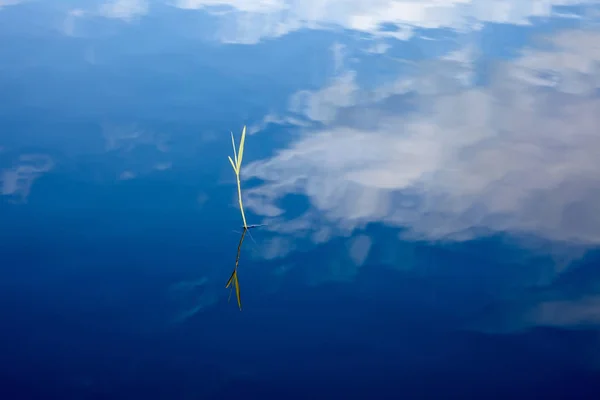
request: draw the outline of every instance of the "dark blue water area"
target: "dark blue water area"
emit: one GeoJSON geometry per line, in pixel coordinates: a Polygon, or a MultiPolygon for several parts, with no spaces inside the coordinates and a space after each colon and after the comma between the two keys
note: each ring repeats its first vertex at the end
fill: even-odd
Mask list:
{"type": "MultiPolygon", "coordinates": [[[[528,398],[532,396],[571,399],[594,399],[600,389],[598,374],[582,351],[599,343],[596,331],[537,328],[503,335],[470,331],[465,323],[480,315],[516,282],[534,281],[548,263],[547,257],[532,255],[497,238],[456,245],[398,242],[396,230],[374,225],[363,231],[374,239],[369,257],[352,281],[307,284],[307,276],[316,275],[333,260],[350,264],[343,237],[290,254],[283,259],[266,261],[251,257],[250,249],[271,234],[254,229],[254,242],[244,242],[240,271],[243,311],[227,301],[228,292],[223,286],[233,267],[238,239],[239,215],[230,208],[232,187],[207,183],[189,184],[202,174],[174,170],[163,178],[141,179],[103,187],[60,173],[46,175],[35,186],[26,205],[3,204],[1,209],[3,225],[0,255],[3,262],[0,296],[1,340],[0,390],[4,399],[236,398],[480,398],[528,398]],[[168,297],[169,287],[182,281],[193,281],[209,275],[210,285],[199,284],[187,295],[202,297],[203,291],[218,290],[216,303],[181,321],[173,321],[182,306],[168,297]],[[270,272],[282,264],[296,265],[276,284],[270,272]],[[212,194],[200,207],[194,195],[198,186],[212,194]]],[[[596,270],[598,259],[592,255],[572,271],[596,270]]],[[[578,282],[575,271],[564,280],[578,282]]]]}

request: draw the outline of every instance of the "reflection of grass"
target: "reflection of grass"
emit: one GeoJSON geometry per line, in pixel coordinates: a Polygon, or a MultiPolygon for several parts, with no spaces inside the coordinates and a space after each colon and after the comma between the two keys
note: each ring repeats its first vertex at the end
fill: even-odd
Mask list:
{"type": "MultiPolygon", "coordinates": [[[[241,301],[239,283],[237,272],[240,256],[242,244],[246,234],[248,228],[244,228],[242,232],[238,246],[234,270],[231,275],[228,281],[227,280],[226,288],[230,287],[232,283],[234,284],[237,298],[238,306],[241,311],[241,301]]],[[[231,296],[231,292],[229,298],[229,300],[231,296]]]]}

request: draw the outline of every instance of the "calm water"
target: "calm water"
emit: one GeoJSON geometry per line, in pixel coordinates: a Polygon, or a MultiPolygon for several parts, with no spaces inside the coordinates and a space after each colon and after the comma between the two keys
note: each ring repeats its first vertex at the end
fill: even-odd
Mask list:
{"type": "Polygon", "coordinates": [[[600,6],[596,0],[496,1],[323,0],[319,1],[168,0],[0,1],[0,399],[404,399],[505,398],[600,399],[600,6]],[[248,127],[241,174],[247,223],[264,224],[245,236],[238,265],[243,311],[225,286],[235,264],[242,226],[234,174],[226,157],[232,154],[230,131],[238,141],[244,124],[248,127]]]}

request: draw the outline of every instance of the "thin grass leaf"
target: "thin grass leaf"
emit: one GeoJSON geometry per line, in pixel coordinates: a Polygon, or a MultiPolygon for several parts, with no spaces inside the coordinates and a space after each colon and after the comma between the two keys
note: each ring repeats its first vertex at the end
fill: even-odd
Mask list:
{"type": "MultiPolygon", "coordinates": [[[[233,150],[234,154],[234,159],[236,164],[236,166],[238,161],[237,156],[235,144],[233,133],[230,131],[232,143],[233,150]]],[[[235,168],[234,169],[235,171],[235,168]]]]}
{"type": "Polygon", "coordinates": [[[237,167],[238,173],[240,170],[243,156],[245,140],[246,130],[246,126],[244,126],[243,129],[240,144],[237,161],[237,167]]]}
{"type": "Polygon", "coordinates": [[[234,278],[237,272],[237,269],[234,269],[234,270],[227,282],[225,288],[229,288],[229,287],[233,281],[234,278]]]}
{"type": "Polygon", "coordinates": [[[228,158],[234,170],[234,171],[236,174],[237,176],[237,172],[236,167],[233,160],[232,160],[230,156],[228,156],[228,158]]]}
{"type": "Polygon", "coordinates": [[[241,300],[239,283],[237,274],[237,272],[234,280],[235,284],[236,295],[239,309],[241,310],[242,309],[241,300]]]}

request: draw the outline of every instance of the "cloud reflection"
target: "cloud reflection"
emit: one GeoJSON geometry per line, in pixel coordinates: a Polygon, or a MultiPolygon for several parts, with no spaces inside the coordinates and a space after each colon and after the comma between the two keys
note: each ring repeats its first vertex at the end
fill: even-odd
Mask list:
{"type": "Polygon", "coordinates": [[[213,13],[222,20],[222,28],[218,35],[224,42],[255,43],[266,38],[278,37],[300,29],[340,27],[373,35],[405,40],[413,36],[415,29],[422,28],[430,29],[479,30],[483,23],[497,23],[526,25],[531,23],[531,18],[575,15],[560,12],[556,7],[589,4],[595,4],[593,0],[539,0],[526,2],[517,0],[495,1],[460,0],[434,0],[426,1],[404,0],[310,0],[303,1],[288,0],[175,0],[172,4],[184,9],[201,9],[213,13]]]}
{"type": "Polygon", "coordinates": [[[130,21],[147,13],[149,8],[148,1],[144,0],[113,0],[101,5],[99,9],[99,15],[110,18],[115,18],[130,21]]]}
{"type": "Polygon", "coordinates": [[[516,297],[497,302],[484,310],[481,316],[473,322],[469,328],[486,332],[514,332],[523,331],[535,326],[556,327],[566,327],[585,330],[591,329],[596,330],[600,327],[600,281],[597,270],[598,254],[593,255],[576,264],[553,282],[545,286],[529,290],[516,297]]]}
{"type": "Polygon", "coordinates": [[[25,1],[26,0],[0,0],[0,9],[7,6],[16,5],[25,1]]]}
{"type": "Polygon", "coordinates": [[[18,158],[11,167],[0,170],[0,193],[4,196],[9,196],[16,201],[25,201],[29,194],[32,186],[35,181],[45,173],[51,170],[54,166],[54,162],[51,157],[43,154],[22,154],[18,158]]]}
{"type": "Polygon", "coordinates": [[[403,76],[389,85],[367,90],[358,88],[353,70],[343,73],[323,90],[302,94],[303,102],[295,101],[295,112],[301,107],[308,118],[325,124],[325,128],[311,132],[274,156],[247,166],[244,176],[262,179],[265,183],[248,192],[248,206],[260,214],[274,216],[284,212],[276,204],[289,192],[307,195],[325,223],[347,231],[375,221],[409,228],[409,235],[420,238],[467,240],[484,233],[503,232],[532,235],[551,240],[593,245],[600,244],[600,179],[597,173],[600,168],[600,138],[595,127],[600,126],[599,101],[596,94],[600,84],[600,34],[595,31],[569,30],[546,37],[544,47],[527,47],[513,60],[496,62],[489,75],[489,85],[476,85],[469,75],[477,59],[467,51],[451,54],[435,61],[423,61],[413,76],[403,76]],[[358,110],[371,128],[357,127],[345,112],[348,108],[358,110]],[[410,94],[412,111],[402,109],[410,94]]]}

